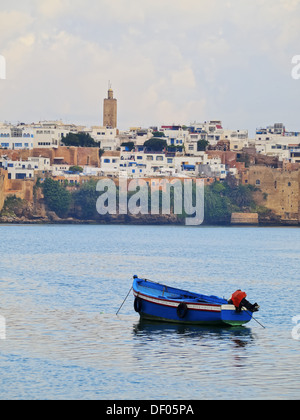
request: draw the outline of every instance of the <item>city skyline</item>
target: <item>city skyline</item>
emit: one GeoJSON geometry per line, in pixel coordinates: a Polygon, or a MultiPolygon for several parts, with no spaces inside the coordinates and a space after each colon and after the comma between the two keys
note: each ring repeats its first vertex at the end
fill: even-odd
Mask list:
{"type": "Polygon", "coordinates": [[[225,128],[247,129],[252,137],[257,127],[271,124],[275,121],[282,122],[292,131],[299,131],[298,104],[300,81],[292,78],[292,57],[298,54],[300,4],[299,0],[263,1],[209,1],[156,1],[116,0],[113,5],[105,0],[86,3],[79,1],[4,1],[0,13],[0,54],[6,59],[6,80],[0,80],[0,121],[32,121],[61,119],[65,122],[90,126],[102,124],[103,102],[107,89],[107,81],[111,79],[115,97],[118,101],[118,128],[125,129],[131,126],[148,127],[152,125],[174,124],[188,124],[193,121],[222,120],[225,128]]]}

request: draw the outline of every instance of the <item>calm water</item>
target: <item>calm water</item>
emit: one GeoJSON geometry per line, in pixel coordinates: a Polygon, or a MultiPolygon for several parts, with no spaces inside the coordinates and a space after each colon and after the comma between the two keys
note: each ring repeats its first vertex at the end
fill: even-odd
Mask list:
{"type": "Polygon", "coordinates": [[[298,399],[300,395],[300,341],[293,339],[291,333],[294,326],[291,318],[300,314],[299,283],[300,230],[296,228],[252,228],[119,226],[0,226],[0,315],[6,318],[6,340],[0,340],[0,399],[251,399],[298,399]],[[246,290],[250,301],[257,301],[262,307],[256,318],[267,327],[262,329],[253,319],[246,327],[230,329],[174,326],[149,323],[141,324],[133,308],[133,297],[128,298],[119,315],[114,315],[131,287],[133,274],[192,290],[227,297],[238,288],[246,290]]]}

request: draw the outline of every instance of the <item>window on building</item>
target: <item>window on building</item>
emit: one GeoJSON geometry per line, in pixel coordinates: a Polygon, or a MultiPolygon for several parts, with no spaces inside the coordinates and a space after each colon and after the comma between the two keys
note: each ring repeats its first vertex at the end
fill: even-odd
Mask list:
{"type": "Polygon", "coordinates": [[[257,180],[256,181],[256,185],[260,185],[260,183],[261,183],[259,179],[257,180]]]}

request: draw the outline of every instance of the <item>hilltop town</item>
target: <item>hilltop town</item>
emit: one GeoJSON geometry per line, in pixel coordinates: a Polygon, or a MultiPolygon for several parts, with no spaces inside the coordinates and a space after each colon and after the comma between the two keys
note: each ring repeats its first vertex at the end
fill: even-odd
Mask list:
{"type": "MultiPolygon", "coordinates": [[[[226,217],[226,222],[237,223],[268,223],[298,225],[300,221],[300,132],[289,132],[282,123],[256,129],[255,138],[249,138],[247,129],[224,129],[222,122],[217,120],[191,123],[184,125],[168,125],[147,127],[132,127],[125,131],[117,129],[117,102],[110,87],[103,105],[103,125],[88,127],[72,124],[65,124],[61,121],[44,121],[29,124],[21,123],[15,125],[8,123],[0,123],[0,222],[46,222],[75,221],[80,222],[81,218],[76,216],[76,211],[69,212],[68,217],[48,207],[42,186],[46,179],[51,179],[70,192],[78,191],[86,185],[95,186],[94,182],[104,177],[133,179],[138,178],[149,180],[156,178],[203,178],[206,186],[211,188],[212,192],[228,200],[228,186],[238,191],[251,191],[251,202],[239,203],[232,201],[230,220],[226,217]]],[[[86,220],[95,220],[92,214],[86,220]]]]}

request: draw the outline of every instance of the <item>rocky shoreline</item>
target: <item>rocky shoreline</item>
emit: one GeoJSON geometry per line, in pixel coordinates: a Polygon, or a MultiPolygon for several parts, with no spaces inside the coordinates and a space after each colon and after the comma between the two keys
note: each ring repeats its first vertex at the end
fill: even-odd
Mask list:
{"type": "MultiPolygon", "coordinates": [[[[29,217],[23,216],[10,215],[0,216],[0,225],[44,225],[48,224],[59,225],[170,225],[185,226],[185,219],[180,219],[173,215],[153,215],[135,216],[119,215],[103,216],[93,220],[85,220],[73,218],[74,217],[62,218],[58,217],[53,211],[47,211],[45,216],[35,215],[34,214],[29,217]]],[[[201,226],[231,226],[240,227],[244,226],[253,227],[282,227],[287,226],[300,227],[300,223],[292,223],[289,221],[283,221],[278,218],[265,218],[259,220],[258,224],[246,223],[237,224],[222,222],[213,224],[204,222],[201,226]]]]}

